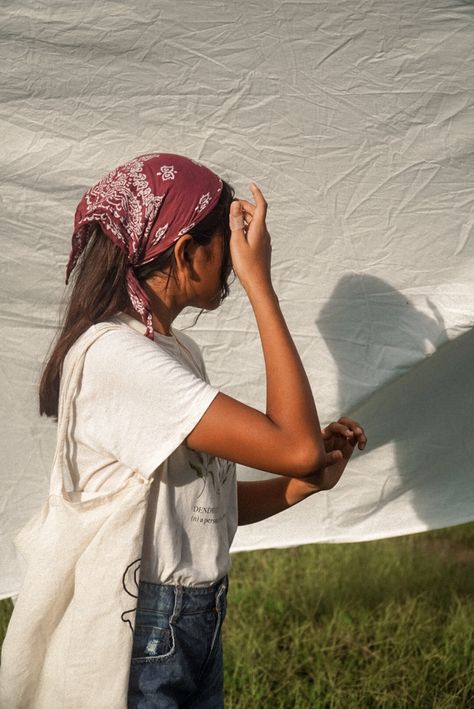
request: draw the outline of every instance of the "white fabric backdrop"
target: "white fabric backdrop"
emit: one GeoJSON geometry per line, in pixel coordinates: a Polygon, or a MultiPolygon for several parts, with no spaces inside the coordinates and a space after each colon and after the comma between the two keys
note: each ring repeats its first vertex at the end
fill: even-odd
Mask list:
{"type": "MultiPolygon", "coordinates": [[[[238,196],[248,196],[247,184],[255,179],[269,200],[268,225],[273,238],[273,272],[282,307],[312,383],[322,426],[346,413],[362,422],[369,438],[366,451],[356,453],[338,486],[262,523],[239,528],[233,551],[307,543],[367,540],[457,524],[474,519],[473,354],[473,129],[474,47],[473,5],[458,1],[383,0],[320,2],[193,1],[125,2],[12,1],[2,3],[1,16],[1,235],[1,455],[0,598],[17,594],[20,578],[12,536],[40,506],[47,492],[56,434],[54,422],[38,416],[37,389],[39,374],[58,322],[58,304],[65,301],[64,279],[75,207],[86,188],[110,169],[140,153],[158,150],[182,153],[204,162],[235,186],[238,196]]],[[[237,283],[220,311],[204,315],[190,332],[203,348],[211,381],[227,393],[255,406],[265,406],[264,368],[254,317],[237,283]]],[[[241,468],[240,478],[264,478],[266,474],[241,468]]],[[[185,313],[176,324],[183,326],[194,319],[185,313]]]]}

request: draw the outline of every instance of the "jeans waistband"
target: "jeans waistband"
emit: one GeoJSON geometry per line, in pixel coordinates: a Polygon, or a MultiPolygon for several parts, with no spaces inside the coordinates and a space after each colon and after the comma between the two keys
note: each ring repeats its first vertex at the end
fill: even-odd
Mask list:
{"type": "Polygon", "coordinates": [[[171,614],[172,613],[182,615],[216,609],[222,595],[227,593],[229,583],[227,574],[220,579],[207,587],[196,587],[167,584],[159,584],[140,580],[137,609],[171,614]]]}

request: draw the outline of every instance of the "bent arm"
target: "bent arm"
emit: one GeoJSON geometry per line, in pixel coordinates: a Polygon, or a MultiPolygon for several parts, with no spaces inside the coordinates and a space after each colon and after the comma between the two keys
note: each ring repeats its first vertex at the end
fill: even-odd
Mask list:
{"type": "Polygon", "coordinates": [[[338,422],[331,423],[322,431],[331,450],[327,455],[328,466],[323,470],[317,472],[314,476],[297,479],[281,477],[272,480],[258,481],[246,481],[238,482],[238,525],[244,525],[260,521],[290,507],[315,493],[332,489],[339,481],[348,463],[357,443],[361,451],[366,446],[367,440],[364,430],[355,420],[343,415],[338,422]]]}
{"type": "Polygon", "coordinates": [[[239,206],[232,202],[230,215],[232,233],[230,244],[233,266],[246,292],[256,318],[264,356],[266,376],[266,412],[262,413],[220,392],[186,440],[187,445],[194,449],[213,454],[251,467],[292,477],[310,476],[326,466],[326,455],[316,407],[305,371],[284,319],[271,281],[270,266],[271,242],[265,223],[266,203],[260,190],[254,184],[253,191],[257,205],[241,200],[250,224],[246,235],[242,219],[239,223],[239,206]]]}
{"type": "Polygon", "coordinates": [[[238,526],[255,523],[272,516],[296,504],[315,492],[319,491],[316,485],[311,493],[308,489],[303,493],[297,487],[299,482],[282,476],[273,480],[255,481],[238,481],[238,526]]]}
{"type": "Polygon", "coordinates": [[[186,443],[189,447],[254,468],[291,477],[303,477],[311,475],[325,467],[326,455],[315,404],[306,374],[281,312],[276,294],[271,286],[263,284],[249,292],[249,299],[253,307],[259,329],[265,362],[267,391],[267,402],[265,414],[222,393],[218,394],[196,426],[186,439],[186,443]]]}

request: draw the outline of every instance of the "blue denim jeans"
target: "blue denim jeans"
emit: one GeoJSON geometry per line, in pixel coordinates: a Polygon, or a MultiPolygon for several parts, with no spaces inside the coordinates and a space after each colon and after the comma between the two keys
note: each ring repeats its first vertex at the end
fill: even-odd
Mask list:
{"type": "Polygon", "coordinates": [[[228,575],[208,587],[196,587],[178,586],[140,581],[128,690],[128,709],[222,709],[224,705],[223,678],[223,655],[221,630],[227,607],[228,575]]]}

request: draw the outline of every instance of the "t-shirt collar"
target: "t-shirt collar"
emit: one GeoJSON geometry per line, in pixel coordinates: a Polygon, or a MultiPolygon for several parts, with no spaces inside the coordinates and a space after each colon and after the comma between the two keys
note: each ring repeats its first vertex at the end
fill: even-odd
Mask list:
{"type": "MultiPolygon", "coordinates": [[[[120,311],[116,317],[126,324],[134,329],[141,334],[145,335],[146,331],[146,327],[143,323],[127,313],[120,311]]],[[[172,336],[167,336],[160,333],[155,330],[153,332],[155,341],[160,343],[165,342],[171,343],[175,341],[175,336],[171,327],[172,336]]]]}

